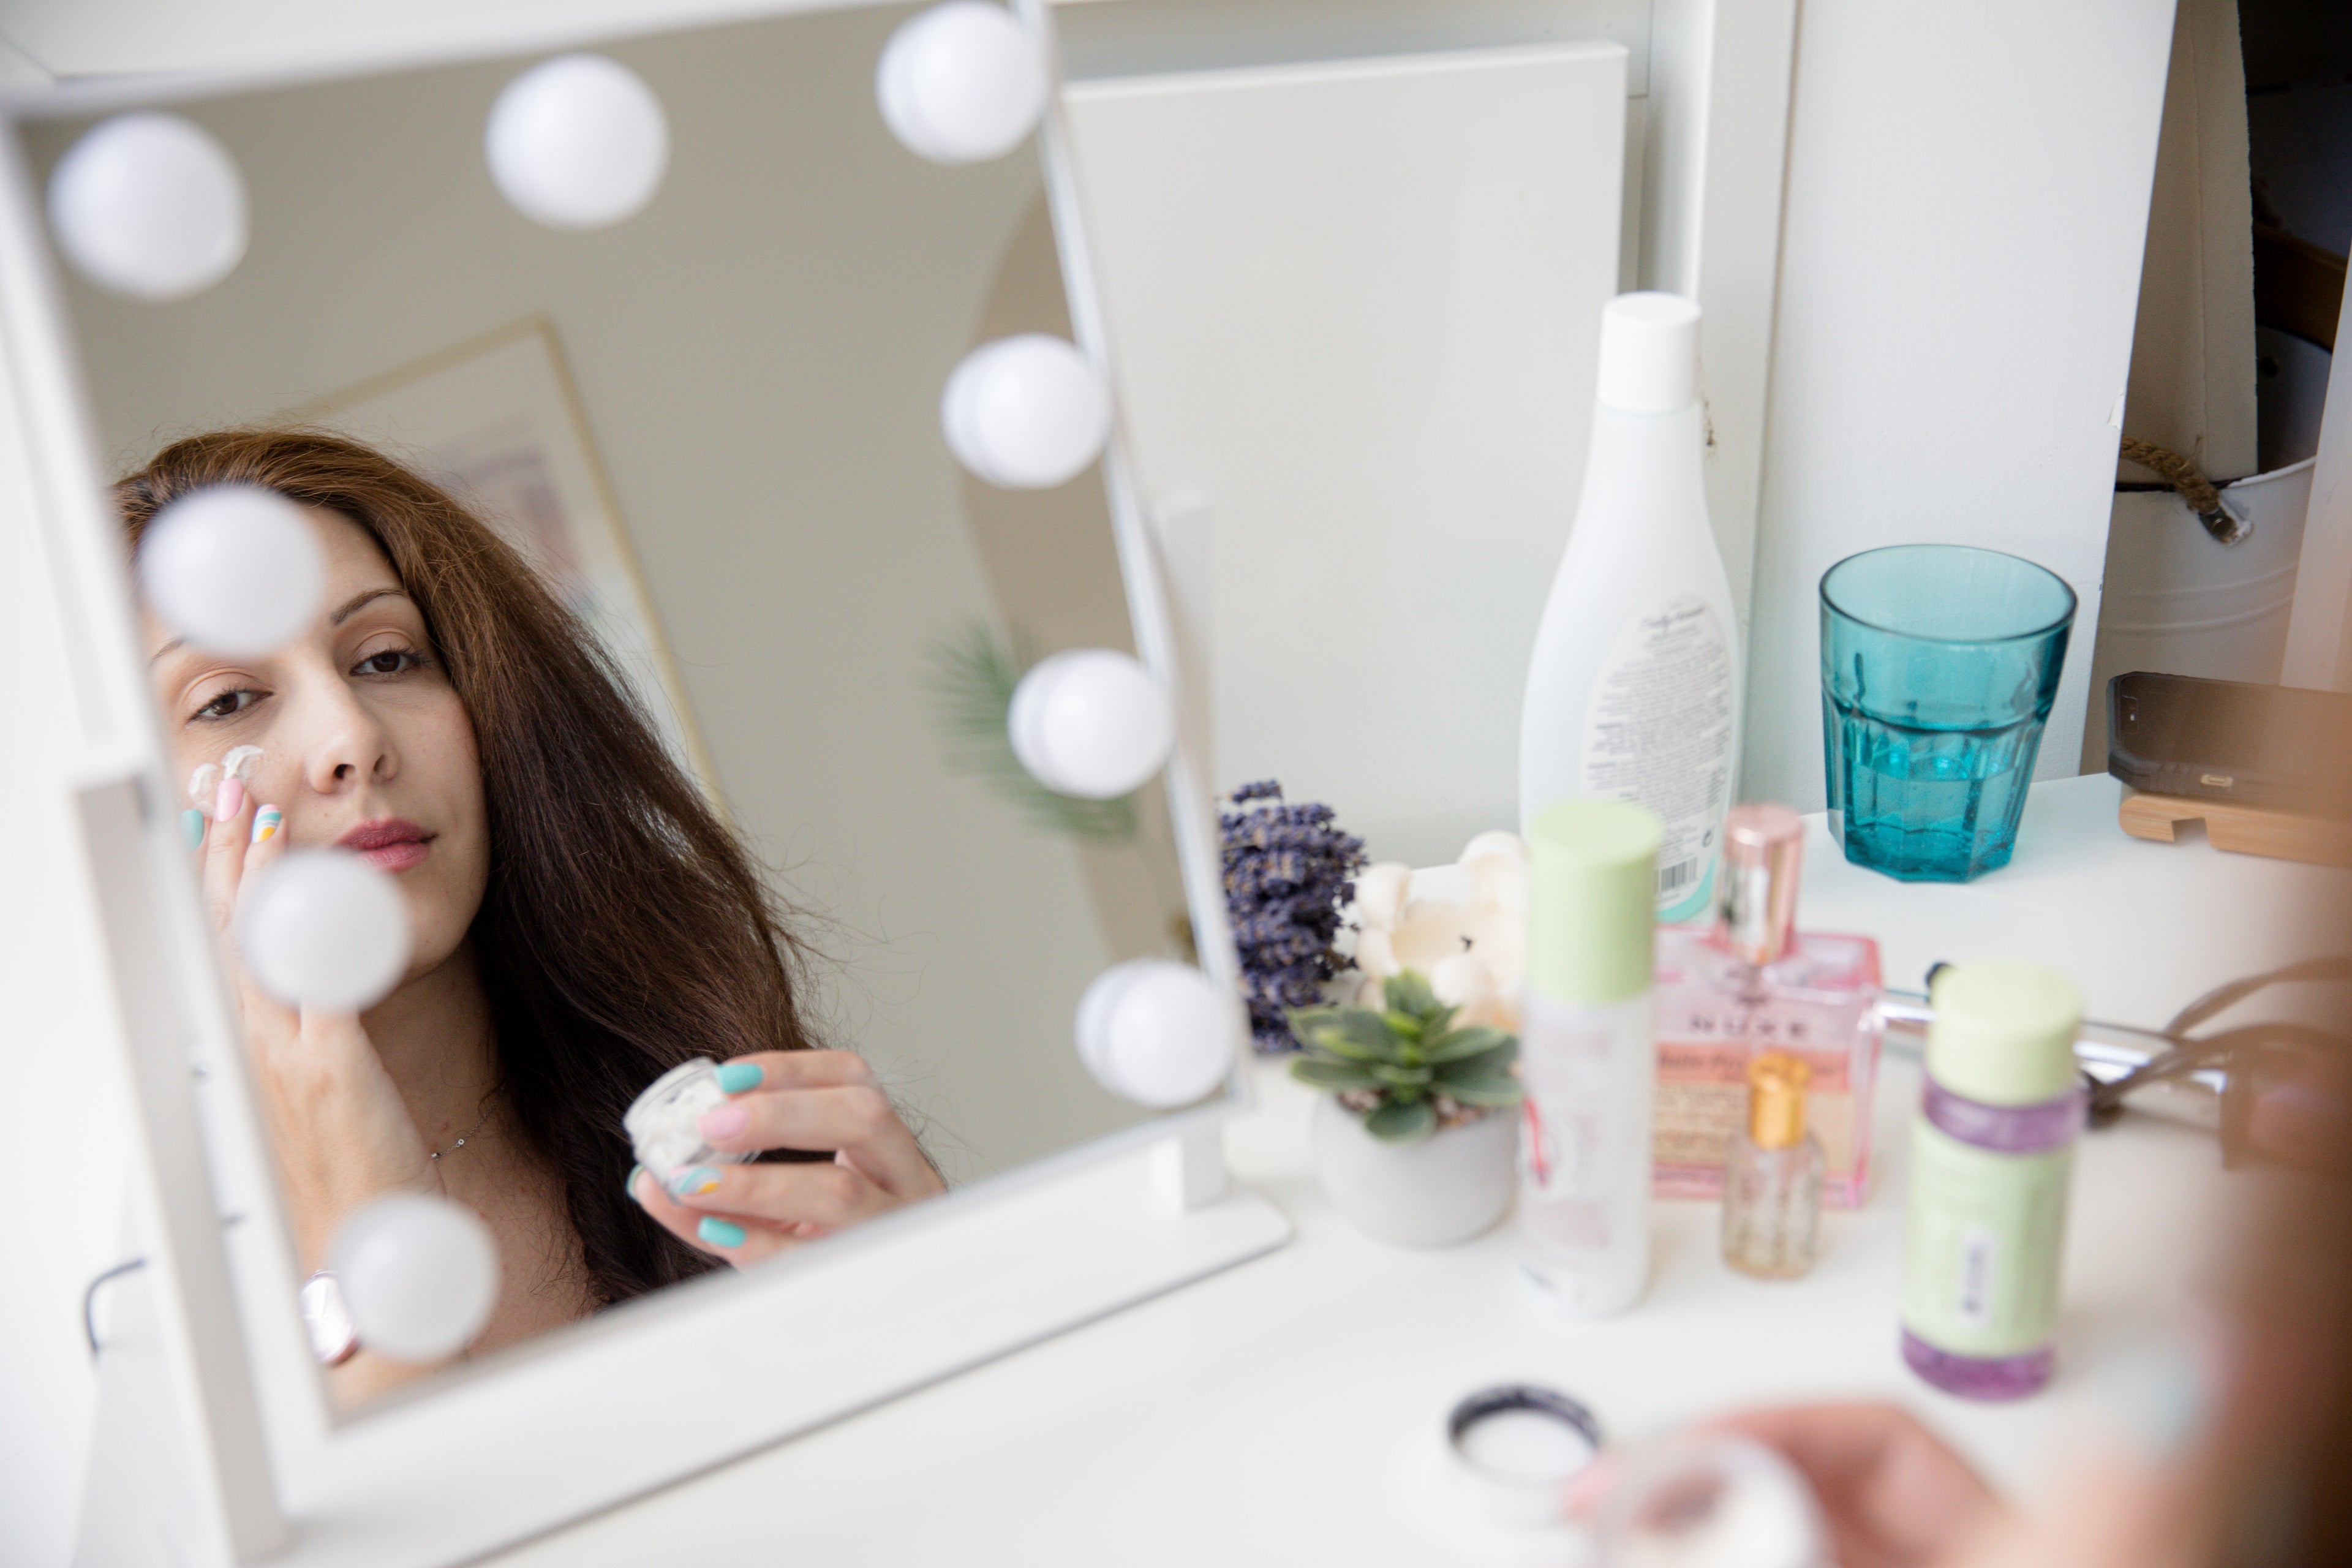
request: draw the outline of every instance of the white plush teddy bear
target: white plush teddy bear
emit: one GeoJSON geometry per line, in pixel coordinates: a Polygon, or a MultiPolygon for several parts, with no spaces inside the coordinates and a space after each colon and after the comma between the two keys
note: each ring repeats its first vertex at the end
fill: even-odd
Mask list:
{"type": "Polygon", "coordinates": [[[1379,1008],[1382,981],[1408,968],[1425,974],[1439,1000],[1460,1008],[1457,1023],[1487,1025],[1517,1034],[1520,1027],[1520,1001],[1525,981],[1528,874],[1526,847],[1517,835],[1494,830],[1475,837],[1457,858],[1469,887],[1466,902],[1407,898],[1412,868],[1397,861],[1371,865],[1355,879],[1355,899],[1342,918],[1356,928],[1355,961],[1363,976],[1355,1005],[1379,1008]]]}

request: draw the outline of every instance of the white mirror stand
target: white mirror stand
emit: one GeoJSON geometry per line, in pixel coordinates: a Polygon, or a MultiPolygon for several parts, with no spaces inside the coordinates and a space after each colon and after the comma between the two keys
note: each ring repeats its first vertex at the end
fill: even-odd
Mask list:
{"type": "Polygon", "coordinates": [[[111,1568],[229,1562],[219,1484],[243,1479],[242,1529],[269,1531],[241,1560],[338,1568],[421,1568],[469,1559],[1057,1334],[1282,1246],[1290,1226],[1265,1199],[1224,1187],[1214,1118],[1192,1129],[1076,1168],[1024,1173],[975,1205],[905,1211],[911,1225],[880,1221],[795,1267],[788,1258],[722,1294],[688,1286],[649,1300],[459,1385],[378,1414],[338,1434],[300,1469],[281,1471],[273,1504],[267,1466],[226,1474],[217,1406],[205,1453],[171,1441],[171,1426],[189,1427],[159,1273],[116,1288],[142,1294],[112,1310],[78,1563],[111,1568]],[[692,1316],[691,1336],[657,1331],[657,1319],[692,1316]]]}
{"type": "Polygon", "coordinates": [[[154,913],[152,854],[169,854],[170,829],[128,781],[83,789],[79,825],[89,847],[147,1158],[143,1243],[151,1267],[110,1286],[99,1413],[77,1561],[97,1568],[261,1562],[354,1568],[431,1568],[511,1542],[1073,1328],[1282,1246],[1289,1222],[1261,1196],[1227,1187],[1220,1144],[1225,1103],[1199,1109],[883,1220],[745,1277],[714,1276],[634,1304],[303,1443],[269,1431],[261,1408],[289,1369],[238,1322],[231,1274],[264,1283],[285,1267],[264,1227],[227,1223],[207,1174],[200,1100],[173,1089],[185,1069],[186,1032],[173,1005],[168,933],[154,913]]]}

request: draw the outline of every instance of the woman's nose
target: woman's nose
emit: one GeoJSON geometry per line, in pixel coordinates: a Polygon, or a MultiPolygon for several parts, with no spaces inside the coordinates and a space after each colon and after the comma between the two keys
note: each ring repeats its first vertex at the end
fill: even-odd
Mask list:
{"type": "Polygon", "coordinates": [[[367,782],[386,782],[397,772],[397,760],[390,734],[382,722],[346,684],[337,681],[332,689],[318,692],[307,708],[302,760],[305,781],[315,793],[332,794],[367,782]]]}

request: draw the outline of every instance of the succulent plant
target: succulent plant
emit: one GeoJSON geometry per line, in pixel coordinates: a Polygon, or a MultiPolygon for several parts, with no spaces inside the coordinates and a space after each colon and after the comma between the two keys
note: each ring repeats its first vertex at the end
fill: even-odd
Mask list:
{"type": "Polygon", "coordinates": [[[1517,1037],[1487,1026],[1454,1026],[1456,1008],[1439,1003],[1425,975],[1408,969],[1386,979],[1382,995],[1386,1009],[1321,1007],[1293,1010],[1289,1021],[1306,1053],[1290,1066],[1294,1079],[1336,1095],[1343,1106],[1362,1115],[1367,1131],[1387,1142],[1410,1142],[1522,1101],[1523,1087],[1510,1069],[1517,1056],[1517,1037]]]}

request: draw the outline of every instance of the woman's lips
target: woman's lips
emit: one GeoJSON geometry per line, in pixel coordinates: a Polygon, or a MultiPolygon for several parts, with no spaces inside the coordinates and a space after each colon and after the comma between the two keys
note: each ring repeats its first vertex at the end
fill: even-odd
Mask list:
{"type": "Polygon", "coordinates": [[[337,842],[339,846],[360,855],[380,869],[389,873],[401,873],[421,863],[428,856],[433,835],[405,819],[387,818],[364,822],[345,834],[337,842]]]}

